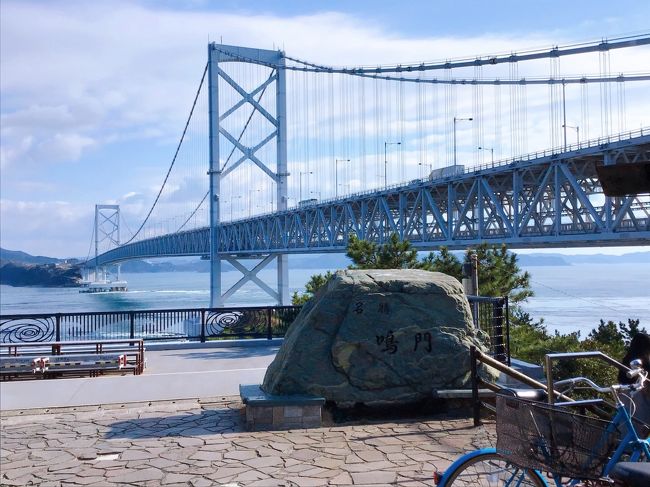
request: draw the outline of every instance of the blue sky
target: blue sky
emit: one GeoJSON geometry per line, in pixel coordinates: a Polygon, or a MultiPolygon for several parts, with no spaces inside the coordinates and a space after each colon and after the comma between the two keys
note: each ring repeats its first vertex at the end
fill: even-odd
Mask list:
{"type": "MultiPolygon", "coordinates": [[[[648,31],[650,1],[462,1],[422,1],[398,2],[376,1],[250,1],[188,2],[132,1],[3,1],[0,5],[0,104],[1,124],[0,239],[3,248],[56,256],[85,256],[90,242],[94,203],[123,203],[128,195],[138,195],[141,211],[150,204],[172,156],[203,67],[207,40],[266,48],[279,47],[298,57],[331,64],[358,64],[418,61],[579,42],[648,31]]],[[[639,68],[649,70],[650,60],[644,59],[639,68]]]]}

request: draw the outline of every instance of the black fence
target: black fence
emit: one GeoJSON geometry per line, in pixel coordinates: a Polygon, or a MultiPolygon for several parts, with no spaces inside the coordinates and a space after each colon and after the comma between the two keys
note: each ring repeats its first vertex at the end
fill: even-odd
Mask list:
{"type": "MultiPolygon", "coordinates": [[[[195,340],[204,342],[213,339],[246,338],[266,338],[283,337],[300,310],[300,306],[268,307],[210,308],[190,309],[46,314],[20,315],[0,315],[0,343],[95,340],[131,338],[149,340],[195,340]]],[[[490,355],[504,363],[509,363],[509,330],[507,306],[507,299],[468,296],[474,315],[475,323],[485,334],[489,343],[490,355]]]]}
{"type": "Polygon", "coordinates": [[[475,324],[485,335],[488,348],[488,354],[497,360],[509,366],[511,361],[510,348],[510,330],[508,300],[507,296],[503,297],[468,296],[474,319],[475,324]]]}
{"type": "Polygon", "coordinates": [[[146,340],[173,340],[184,339],[205,341],[216,338],[265,338],[282,337],[299,312],[301,307],[293,306],[280,307],[244,307],[240,308],[153,310],[141,311],[72,313],[65,313],[30,315],[0,315],[0,343],[88,340],[139,338],[146,340]]]}

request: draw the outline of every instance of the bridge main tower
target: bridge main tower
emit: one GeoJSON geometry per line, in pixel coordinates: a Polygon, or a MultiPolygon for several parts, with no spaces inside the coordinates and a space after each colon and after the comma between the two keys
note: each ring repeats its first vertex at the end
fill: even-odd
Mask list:
{"type": "Polygon", "coordinates": [[[211,266],[210,281],[211,307],[222,307],[225,301],[246,283],[253,282],[276,300],[279,305],[288,304],[288,259],[286,254],[272,253],[250,256],[257,261],[252,267],[245,266],[237,255],[226,255],[219,253],[221,234],[221,185],[242,164],[249,164],[255,170],[262,171],[271,181],[275,188],[275,211],[287,210],[287,133],[285,57],[283,52],[209,43],[208,50],[209,126],[210,234],[210,256],[211,266]],[[224,69],[224,63],[244,63],[266,67],[268,71],[267,76],[254,86],[244,85],[236,79],[237,71],[224,69]],[[224,292],[222,278],[222,261],[228,262],[242,273],[242,277],[231,287],[224,292]],[[277,265],[277,288],[273,289],[257,276],[258,272],[275,261],[277,265]],[[250,121],[255,116],[263,118],[268,127],[266,133],[246,134],[250,121]],[[233,98],[223,96],[224,90],[234,95],[237,100],[232,106],[221,106],[220,101],[233,98]],[[246,116],[236,116],[244,111],[246,116]]]}

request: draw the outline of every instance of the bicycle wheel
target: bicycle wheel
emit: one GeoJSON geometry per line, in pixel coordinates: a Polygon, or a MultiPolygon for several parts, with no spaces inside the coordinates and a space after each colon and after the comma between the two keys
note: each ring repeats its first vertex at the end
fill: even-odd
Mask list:
{"type": "Polygon", "coordinates": [[[505,486],[512,487],[547,487],[546,483],[537,472],[518,467],[510,463],[497,453],[493,452],[481,452],[471,455],[464,461],[456,466],[453,471],[445,472],[444,487],[482,486],[489,487],[505,486]]]}

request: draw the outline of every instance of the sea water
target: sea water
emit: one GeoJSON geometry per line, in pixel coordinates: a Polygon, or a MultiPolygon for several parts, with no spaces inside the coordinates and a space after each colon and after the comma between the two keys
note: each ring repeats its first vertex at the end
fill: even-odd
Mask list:
{"type": "MultiPolygon", "coordinates": [[[[640,319],[643,326],[650,330],[650,263],[637,264],[577,264],[569,266],[538,266],[524,267],[532,276],[531,284],[535,295],[522,306],[535,319],[543,318],[549,330],[563,332],[580,331],[583,337],[603,319],[626,322],[628,318],[640,319]]],[[[165,309],[201,308],[209,306],[209,274],[196,272],[122,274],[130,289],[126,292],[89,294],[79,293],[79,288],[49,288],[0,286],[0,314],[10,314],[165,309]]],[[[228,301],[228,306],[261,306],[274,304],[272,299],[256,286],[249,282],[228,301]]],[[[302,291],[311,274],[324,273],[327,269],[291,269],[289,273],[289,292],[302,291]]],[[[233,285],[242,276],[236,270],[222,274],[224,290],[233,285]]],[[[260,278],[272,286],[276,275],[274,269],[264,269],[259,274],[260,278]]]]}

